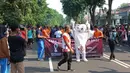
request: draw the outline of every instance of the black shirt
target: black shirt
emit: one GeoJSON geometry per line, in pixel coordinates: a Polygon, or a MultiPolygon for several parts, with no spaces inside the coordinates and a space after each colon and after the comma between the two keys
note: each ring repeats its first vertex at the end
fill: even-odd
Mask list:
{"type": "Polygon", "coordinates": [[[14,63],[23,61],[24,60],[25,52],[26,42],[22,37],[18,36],[9,36],[8,39],[10,50],[10,61],[14,63]]]}

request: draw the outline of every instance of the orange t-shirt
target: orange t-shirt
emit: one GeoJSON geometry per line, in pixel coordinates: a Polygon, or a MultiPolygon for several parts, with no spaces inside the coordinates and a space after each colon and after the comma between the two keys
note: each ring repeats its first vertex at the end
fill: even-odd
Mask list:
{"type": "Polygon", "coordinates": [[[69,52],[70,50],[70,48],[66,45],[65,40],[69,45],[71,48],[71,39],[68,33],[63,33],[62,40],[62,44],[63,52],[69,52]]]}
{"type": "Polygon", "coordinates": [[[45,38],[49,38],[49,34],[48,36],[46,29],[44,29],[43,28],[42,33],[44,37],[45,38]]]}
{"type": "Polygon", "coordinates": [[[94,32],[94,37],[99,38],[97,37],[102,37],[103,39],[103,35],[102,31],[98,30],[94,32]]]}
{"type": "Polygon", "coordinates": [[[46,32],[48,35],[49,38],[50,34],[51,30],[48,28],[47,27],[46,32]]]}

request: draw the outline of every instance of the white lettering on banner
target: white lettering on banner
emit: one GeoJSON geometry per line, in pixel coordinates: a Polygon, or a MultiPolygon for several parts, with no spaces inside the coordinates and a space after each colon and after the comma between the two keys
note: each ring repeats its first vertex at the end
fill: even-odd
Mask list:
{"type": "Polygon", "coordinates": [[[86,42],[98,42],[100,40],[98,39],[91,40],[91,39],[86,42]]]}
{"type": "Polygon", "coordinates": [[[47,40],[52,43],[62,44],[62,43],[54,40],[48,39],[47,40]]]}
{"type": "Polygon", "coordinates": [[[98,52],[96,51],[91,51],[91,54],[96,53],[98,52]]]}
{"type": "Polygon", "coordinates": [[[90,50],[85,53],[90,53],[99,45],[96,45],[92,47],[91,50],[90,50]]]}
{"type": "Polygon", "coordinates": [[[87,49],[92,49],[94,47],[87,47],[87,49]]]}

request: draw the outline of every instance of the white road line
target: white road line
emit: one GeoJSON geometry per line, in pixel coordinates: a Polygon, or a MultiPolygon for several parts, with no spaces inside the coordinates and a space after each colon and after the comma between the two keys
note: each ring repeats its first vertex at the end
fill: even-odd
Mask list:
{"type": "Polygon", "coordinates": [[[119,62],[129,67],[130,67],[130,65],[119,60],[115,59],[115,61],[119,62]]]}
{"type": "MultiPolygon", "coordinates": [[[[130,68],[130,65],[120,61],[116,59],[111,61],[114,62],[126,68],[130,68]]],[[[103,57],[107,59],[109,59],[109,56],[105,54],[103,54],[103,57]]]]}
{"type": "Polygon", "coordinates": [[[119,51],[123,51],[121,49],[117,49],[119,51]]]}
{"type": "Polygon", "coordinates": [[[52,59],[50,57],[49,60],[50,72],[54,72],[52,61],[52,59]]]}
{"type": "Polygon", "coordinates": [[[130,53],[130,52],[126,51],[123,52],[128,53],[130,53]]]}

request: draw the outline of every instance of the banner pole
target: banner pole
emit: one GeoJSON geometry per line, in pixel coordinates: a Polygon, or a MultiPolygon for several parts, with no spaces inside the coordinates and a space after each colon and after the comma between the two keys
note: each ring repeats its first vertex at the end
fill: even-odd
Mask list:
{"type": "Polygon", "coordinates": [[[54,72],[52,61],[51,57],[49,57],[49,60],[50,72],[54,72]]]}

